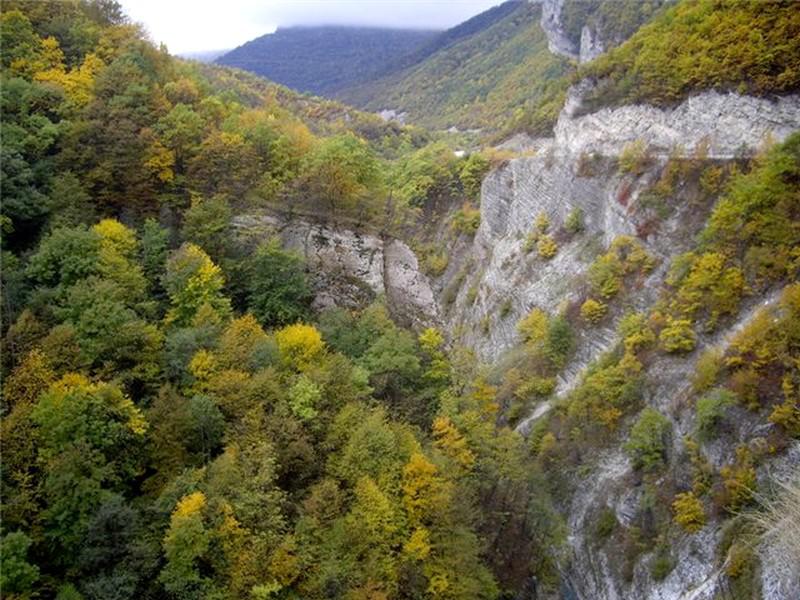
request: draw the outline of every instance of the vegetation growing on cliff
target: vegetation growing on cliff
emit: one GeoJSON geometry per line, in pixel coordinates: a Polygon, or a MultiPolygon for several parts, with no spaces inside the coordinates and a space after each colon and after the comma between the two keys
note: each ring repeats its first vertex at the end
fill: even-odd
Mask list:
{"type": "MultiPolygon", "coordinates": [[[[281,247],[276,237],[246,248],[230,219],[240,209],[266,209],[392,234],[424,219],[444,238],[465,240],[480,228],[479,191],[484,174],[508,155],[474,151],[460,157],[441,139],[330,102],[302,96],[235,71],[180,62],[146,42],[113,1],[6,2],[3,13],[2,400],[0,412],[3,446],[0,586],[13,597],[104,598],[495,598],[520,591],[535,576],[539,586],[557,590],[565,532],[549,496],[565,502],[606,452],[631,472],[638,506],[632,518],[618,519],[611,505],[586,507],[599,515],[592,542],[620,547],[619,574],[629,581],[642,555],[655,581],[667,576],[675,564],[670,541],[758,505],[758,466],[800,437],[798,351],[800,347],[800,232],[797,215],[800,135],[723,171],[717,162],[696,175],[706,201],[726,187],[694,249],[673,262],[659,302],[649,313],[632,310],[638,287],[658,264],[633,236],[619,236],[588,268],[585,286],[561,306],[533,307],[516,326],[523,342],[509,361],[489,370],[434,328],[413,332],[395,324],[380,299],[364,309],[319,309],[313,304],[315,284],[302,257],[281,247]],[[696,375],[674,397],[650,384],[656,369],[694,359],[693,350],[735,320],[751,295],[770,293],[770,302],[723,344],[698,358],[696,375]],[[559,399],[551,398],[584,349],[588,329],[616,321],[618,344],[590,365],[559,399]],[[713,466],[703,451],[739,421],[762,426],[713,466]],[[537,402],[553,404],[526,440],[512,429],[537,402]],[[689,437],[678,440],[670,417],[683,410],[690,420],[689,437]]],[[[541,56],[520,71],[498,71],[497,96],[447,89],[438,111],[461,119],[477,101],[492,127],[528,93],[548,100],[529,124],[560,107],[565,62],[541,56]]],[[[503,51],[457,74],[467,78],[496,69],[498,57],[521,56],[525,42],[544,52],[543,34],[528,21],[538,9],[522,5],[502,14],[468,56],[510,34],[503,51]]],[[[562,225],[539,213],[526,244],[535,267],[569,258],[571,236],[596,226],[576,208],[562,225]]],[[[750,582],[758,564],[741,535],[728,534],[720,550],[730,580],[750,582]]],[[[443,292],[443,304],[453,307],[465,282],[467,303],[478,305],[487,293],[474,275],[485,266],[465,261],[443,292]]],[[[647,192],[666,199],[688,175],[672,156],[647,192]]],[[[619,162],[623,172],[647,177],[656,159],[634,142],[619,162]]],[[[435,238],[426,261],[436,275],[447,270],[450,249],[435,238]]],[[[512,326],[512,300],[474,326],[512,326]]],[[[680,24],[693,15],[700,2],[671,13],[680,24]]],[[[457,55],[466,49],[457,38],[443,47],[457,55]]]]}
{"type": "Polygon", "coordinates": [[[789,92],[800,86],[800,18],[793,0],[725,2],[713,0],[679,2],[657,14],[626,42],[578,70],[578,77],[591,77],[599,83],[586,100],[587,107],[614,104],[645,102],[661,105],[676,103],[691,93],[703,89],[731,90],[754,95],[789,92]]]}

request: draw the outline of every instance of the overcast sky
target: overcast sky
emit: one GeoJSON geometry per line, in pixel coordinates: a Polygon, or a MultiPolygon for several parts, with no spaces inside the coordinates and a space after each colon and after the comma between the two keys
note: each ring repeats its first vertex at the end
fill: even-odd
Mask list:
{"type": "Polygon", "coordinates": [[[173,54],[233,48],[251,39],[272,31],[279,26],[332,24],[386,26],[410,28],[443,29],[457,24],[503,1],[501,0],[121,0],[122,5],[133,20],[144,24],[155,43],[164,42],[173,54]]]}

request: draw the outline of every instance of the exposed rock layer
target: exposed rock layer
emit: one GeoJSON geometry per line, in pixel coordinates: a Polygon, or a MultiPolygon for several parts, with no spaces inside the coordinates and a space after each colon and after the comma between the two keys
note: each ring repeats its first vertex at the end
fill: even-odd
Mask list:
{"type": "Polygon", "coordinates": [[[580,49],[569,38],[562,27],[561,16],[564,0],[531,0],[532,3],[541,3],[542,7],[542,15],[540,24],[548,39],[548,47],[551,53],[561,55],[570,58],[577,59],[580,55],[580,49]]]}
{"type": "Polygon", "coordinates": [[[393,317],[400,323],[418,328],[438,323],[438,309],[428,279],[419,269],[416,257],[404,242],[393,239],[385,240],[375,236],[300,219],[264,214],[244,214],[234,218],[233,224],[242,242],[252,246],[275,235],[279,236],[284,246],[299,253],[305,260],[312,277],[315,295],[314,306],[318,309],[334,306],[353,308],[363,307],[380,295],[385,297],[393,317]]]}
{"type": "MultiPolygon", "coordinates": [[[[599,251],[620,234],[638,235],[635,207],[639,194],[650,185],[669,153],[680,146],[688,156],[705,144],[708,158],[724,159],[755,151],[768,140],[779,141],[800,127],[800,96],[788,96],[775,101],[714,92],[698,94],[672,109],[661,109],[650,106],[629,106],[573,117],[580,105],[580,89],[571,91],[569,101],[559,117],[553,138],[518,140],[518,150],[528,150],[536,155],[514,159],[489,174],[483,182],[481,202],[481,224],[470,249],[458,260],[452,260],[443,282],[451,283],[463,272],[464,280],[453,306],[445,315],[449,330],[459,332],[459,341],[475,349],[484,360],[492,362],[517,342],[515,323],[535,305],[553,311],[563,300],[575,297],[580,278],[599,251]],[[580,208],[584,213],[585,231],[563,244],[555,258],[549,261],[538,259],[535,250],[527,256],[523,248],[538,214],[547,213],[553,229],[559,229],[572,209],[580,208]],[[645,143],[652,158],[651,166],[640,178],[619,175],[613,161],[592,159],[593,155],[616,158],[626,145],[638,139],[645,143]],[[477,325],[487,318],[492,321],[487,334],[477,325]],[[478,291],[473,301],[468,289],[476,287],[478,291]]],[[[691,231],[697,228],[689,211],[681,208],[642,241],[650,253],[666,262],[669,257],[692,247],[691,231]]],[[[652,290],[663,274],[659,272],[642,290],[636,304],[646,306],[652,299],[652,290]]],[[[608,332],[600,332],[596,339],[582,340],[581,347],[604,348],[608,332]]]]}
{"type": "Polygon", "coordinates": [[[615,108],[605,108],[584,116],[578,116],[583,108],[582,95],[588,84],[582,84],[572,89],[555,128],[554,148],[560,154],[597,153],[609,156],[619,155],[627,144],[636,140],[645,141],[652,152],[667,153],[680,146],[687,152],[694,152],[699,144],[708,145],[708,158],[733,158],[744,152],[752,152],[765,142],[782,140],[800,126],[800,100],[797,95],[781,97],[774,100],[710,91],[691,96],[673,109],[663,109],[647,105],[631,105],[615,108]]]}
{"type": "Polygon", "coordinates": [[[528,0],[532,3],[542,4],[542,14],[540,25],[548,39],[548,48],[550,52],[576,60],[582,63],[588,62],[597,57],[610,47],[621,43],[624,39],[604,40],[596,28],[587,24],[583,25],[579,41],[575,41],[570,38],[565,30],[562,20],[562,10],[566,0],[528,0]]]}
{"type": "MultiPolygon", "coordinates": [[[[589,264],[620,233],[637,237],[657,262],[656,270],[615,303],[623,305],[605,326],[580,329],[576,355],[560,374],[555,396],[563,395],[578,383],[585,366],[616,344],[615,324],[625,307],[646,311],[657,298],[671,257],[694,247],[694,236],[705,220],[688,203],[676,202],[671,214],[650,231],[643,226],[640,197],[654,183],[669,154],[681,147],[685,155],[721,161],[755,153],[765,143],[780,141],[800,128],[800,99],[797,95],[771,100],[711,92],[695,95],[671,110],[639,105],[610,108],[582,115],[581,87],[572,90],[551,139],[516,138],[509,146],[535,155],[514,159],[489,174],[482,185],[481,224],[471,244],[461,240],[443,277],[433,285],[455,299],[441,310],[448,330],[457,341],[474,349],[486,362],[494,362],[519,342],[515,325],[534,305],[552,313],[585,293],[584,278],[589,264]],[[539,213],[547,214],[560,245],[557,255],[549,261],[523,249],[539,213]],[[649,150],[650,160],[639,176],[620,174],[615,161],[627,144],[640,139],[649,150]],[[559,238],[558,231],[571,209],[582,208],[586,227],[581,234],[559,238]]],[[[578,492],[563,510],[568,517],[571,559],[563,574],[565,587],[574,598],[711,600],[725,593],[725,576],[715,551],[722,536],[720,521],[713,521],[700,533],[671,539],[671,555],[676,567],[660,582],[651,575],[652,552],[638,558],[629,583],[620,573],[621,557],[597,546],[591,535],[598,512],[609,506],[621,523],[631,525],[645,493],[623,452],[613,447],[594,465],[591,475],[577,484],[578,492]]],[[[682,452],[681,439],[694,431],[694,411],[685,401],[696,358],[709,345],[725,346],[731,335],[751,319],[759,305],[777,300],[778,292],[750,305],[732,326],[712,337],[701,336],[696,352],[688,357],[661,357],[648,374],[644,402],[668,416],[672,423],[672,461],[677,461],[682,452]]],[[[774,600],[800,596],[800,574],[785,567],[763,547],[761,585],[763,598],[774,600]]],[[[737,444],[758,434],[765,424],[753,415],[740,414],[736,431],[703,449],[716,469],[731,460],[737,444]]],[[[770,460],[766,469],[798,473],[800,466],[799,443],[783,455],[770,460]]],[[[525,431],[549,410],[549,402],[539,404],[520,428],[525,431]]],[[[687,190],[677,189],[677,198],[687,190]]]]}

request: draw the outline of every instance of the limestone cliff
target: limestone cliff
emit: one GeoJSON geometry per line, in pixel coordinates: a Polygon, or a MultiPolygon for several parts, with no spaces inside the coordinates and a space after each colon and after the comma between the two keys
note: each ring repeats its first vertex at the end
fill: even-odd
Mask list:
{"type": "MultiPolygon", "coordinates": [[[[652,184],[669,153],[679,147],[689,156],[702,144],[708,148],[708,159],[730,159],[741,153],[752,153],[769,140],[779,141],[800,127],[800,97],[792,96],[775,101],[711,92],[695,95],[671,110],[646,106],[627,106],[576,117],[580,102],[579,88],[573,91],[556,124],[554,137],[528,140],[523,144],[535,155],[509,160],[485,178],[482,189],[480,226],[468,252],[461,252],[461,260],[453,260],[438,287],[443,288],[456,279],[466,263],[472,263],[451,309],[444,316],[450,330],[461,332],[459,340],[490,362],[517,342],[515,324],[534,306],[553,309],[577,292],[581,276],[599,251],[620,234],[639,236],[648,250],[665,264],[670,257],[688,249],[700,224],[688,207],[677,206],[674,213],[653,232],[642,233],[648,215],[637,209],[640,193],[652,184]],[[557,229],[576,206],[584,212],[585,230],[566,242],[550,262],[524,252],[525,239],[539,213],[545,212],[557,229]],[[614,162],[627,144],[639,140],[647,146],[652,162],[646,171],[635,177],[619,173],[614,162]],[[492,322],[486,333],[477,324],[487,317],[492,322]],[[467,290],[477,285],[478,295],[472,300],[467,290]]],[[[578,345],[588,354],[595,354],[589,347],[606,345],[608,332],[601,332],[578,345]]],[[[653,298],[654,286],[644,285],[636,302],[643,309],[653,298]]],[[[664,276],[659,270],[650,277],[653,285],[664,276]]]]}
{"type": "Polygon", "coordinates": [[[561,18],[561,14],[565,0],[530,0],[534,3],[540,2],[542,6],[541,26],[548,38],[548,47],[550,52],[575,59],[579,58],[580,54],[580,49],[567,35],[562,25],[561,18]]]}
{"type": "Polygon", "coordinates": [[[384,297],[392,315],[399,323],[419,329],[426,326],[438,324],[439,317],[437,304],[427,277],[420,271],[416,256],[404,242],[394,239],[385,239],[324,223],[269,214],[251,214],[236,215],[233,224],[241,243],[251,247],[273,236],[278,236],[286,248],[297,252],[304,257],[314,289],[314,308],[319,309],[334,306],[353,308],[363,307],[378,297],[384,297]]]}
{"type": "MultiPolygon", "coordinates": [[[[540,25],[548,39],[548,48],[550,52],[584,63],[592,60],[610,48],[623,42],[635,29],[635,19],[628,29],[611,33],[603,30],[594,14],[607,0],[583,0],[570,6],[584,12],[581,22],[566,24],[564,13],[566,0],[528,0],[542,6],[542,14],[540,25]]],[[[658,1],[651,6],[658,6],[658,1]]],[[[611,3],[619,0],[610,0],[611,3]]]]}
{"type": "MultiPolygon", "coordinates": [[[[775,101],[713,92],[701,93],[670,109],[631,105],[582,115],[580,86],[572,90],[551,139],[515,139],[515,148],[533,154],[508,161],[485,177],[481,200],[481,225],[472,241],[461,240],[443,277],[433,285],[443,299],[453,299],[442,306],[442,319],[456,341],[474,349],[485,362],[494,363],[519,341],[515,324],[535,306],[553,313],[585,292],[585,274],[590,263],[618,234],[636,236],[655,260],[655,269],[625,298],[626,307],[644,310],[656,302],[670,259],[694,246],[694,239],[715,199],[710,197],[699,207],[686,180],[678,184],[668,215],[654,226],[644,198],[671,155],[700,156],[714,165],[756,153],[763,144],[779,141],[800,128],[800,96],[788,96],[775,101]],[[560,247],[556,256],[547,261],[524,247],[539,213],[548,215],[560,247]],[[649,150],[648,164],[637,174],[621,173],[616,163],[625,146],[637,141],[649,150]],[[584,231],[568,236],[560,228],[575,207],[583,209],[584,231]]],[[[654,579],[648,566],[654,556],[641,556],[631,574],[623,576],[614,549],[599,549],[590,534],[600,511],[611,508],[618,522],[629,525],[639,510],[644,490],[625,454],[616,446],[597,458],[587,478],[575,484],[578,491],[562,510],[569,522],[568,556],[564,561],[563,584],[570,598],[713,599],[726,592],[715,552],[722,536],[722,522],[712,522],[699,534],[670,540],[676,567],[661,582],[654,579]]],[[[701,336],[697,350],[687,358],[661,357],[648,374],[644,400],[673,421],[671,468],[676,476],[685,477],[685,466],[680,463],[682,438],[694,429],[694,412],[680,400],[686,396],[697,356],[708,346],[725,347],[732,333],[747,323],[761,305],[776,302],[780,289],[768,297],[751,299],[735,324],[713,336],[701,336]]],[[[560,375],[554,398],[562,396],[579,382],[584,367],[618,342],[614,331],[621,309],[607,327],[578,328],[577,353],[560,375]]],[[[774,600],[800,596],[799,574],[762,548],[762,597],[774,600]]],[[[716,469],[730,458],[737,443],[763,435],[764,424],[742,410],[734,431],[703,452],[716,469]]],[[[758,475],[765,481],[800,470],[800,443],[768,462],[758,475]]],[[[524,433],[551,407],[553,400],[540,403],[518,427],[524,433]]]]}

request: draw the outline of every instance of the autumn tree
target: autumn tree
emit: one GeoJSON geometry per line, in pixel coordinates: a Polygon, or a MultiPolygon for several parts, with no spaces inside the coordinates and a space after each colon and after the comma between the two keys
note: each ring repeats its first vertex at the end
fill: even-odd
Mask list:
{"type": "Polygon", "coordinates": [[[183,497],[178,503],[171,516],[169,528],[163,540],[164,551],[167,562],[159,577],[167,592],[178,598],[187,598],[207,592],[210,583],[200,570],[200,560],[209,548],[211,536],[204,522],[203,512],[206,507],[206,496],[201,492],[197,491],[183,497]]]}
{"type": "Polygon", "coordinates": [[[185,243],[168,258],[166,272],[163,278],[163,283],[171,302],[171,307],[166,316],[167,322],[182,325],[189,324],[202,306],[206,305],[222,317],[226,317],[230,311],[230,301],[223,296],[224,278],[220,269],[200,247],[190,243],[185,243]]]}
{"type": "Polygon", "coordinates": [[[31,416],[38,427],[39,442],[38,457],[44,472],[44,494],[46,506],[43,516],[48,525],[48,535],[65,551],[75,550],[82,541],[90,516],[111,494],[121,491],[138,472],[141,459],[140,451],[147,425],[142,414],[117,386],[103,383],[95,384],[78,375],[67,375],[41,396],[31,416]]]}
{"type": "Polygon", "coordinates": [[[189,184],[192,189],[208,197],[225,192],[233,197],[240,197],[255,184],[258,174],[258,158],[253,148],[240,133],[214,132],[203,141],[194,157],[190,160],[188,166],[189,184]]]}
{"type": "Polygon", "coordinates": [[[194,244],[203,249],[213,260],[218,262],[226,256],[231,244],[231,223],[232,213],[227,198],[223,195],[218,194],[209,198],[194,195],[191,206],[184,212],[183,231],[183,237],[186,241],[194,244]]]}
{"type": "Polygon", "coordinates": [[[305,169],[309,185],[327,211],[334,213],[354,213],[358,207],[369,201],[368,196],[377,192],[380,178],[377,160],[365,142],[352,134],[344,134],[321,141],[306,158],[305,169]]]}

